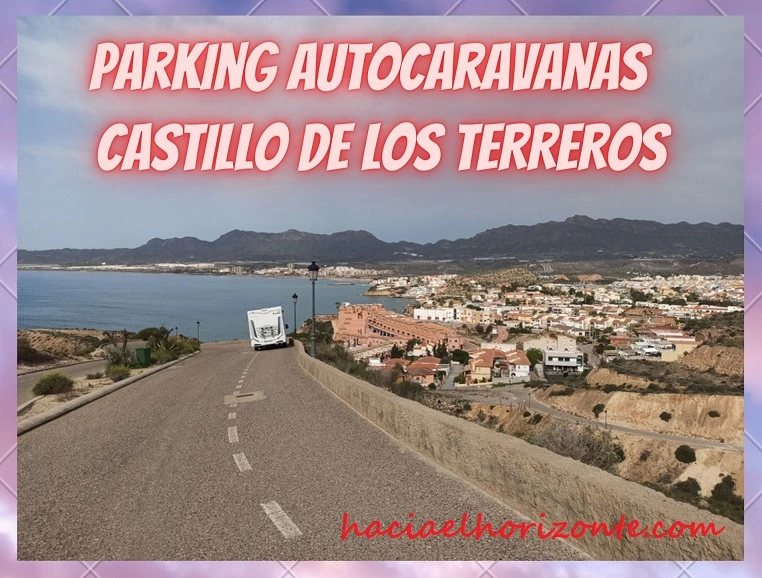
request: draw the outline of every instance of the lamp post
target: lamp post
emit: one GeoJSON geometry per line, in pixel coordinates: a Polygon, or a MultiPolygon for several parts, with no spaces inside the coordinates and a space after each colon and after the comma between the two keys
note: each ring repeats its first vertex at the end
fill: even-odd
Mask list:
{"type": "Polygon", "coordinates": [[[316,326],[315,317],[315,283],[318,277],[318,273],[320,268],[313,260],[311,264],[308,268],[309,275],[312,285],[312,313],[311,336],[311,353],[312,357],[316,357],[316,341],[315,324],[316,326]]]}
{"type": "Polygon", "coordinates": [[[294,309],[294,322],[293,331],[294,337],[296,337],[297,325],[296,309],[298,300],[298,296],[295,292],[292,296],[292,298],[294,309]]]}
{"type": "Polygon", "coordinates": [[[200,321],[198,321],[196,322],[197,326],[197,340],[199,343],[200,345],[200,321]]]}
{"type": "Polygon", "coordinates": [[[177,338],[179,334],[178,327],[175,327],[175,331],[176,337],[177,338]]]}

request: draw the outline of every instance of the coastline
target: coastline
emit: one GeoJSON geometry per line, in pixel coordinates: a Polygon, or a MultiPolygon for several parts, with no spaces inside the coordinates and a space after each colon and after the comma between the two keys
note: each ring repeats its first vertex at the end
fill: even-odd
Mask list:
{"type": "MultiPolygon", "coordinates": [[[[133,270],[96,268],[98,269],[70,268],[51,266],[47,267],[39,266],[32,266],[18,265],[16,271],[33,272],[109,273],[165,274],[170,275],[204,276],[223,277],[249,277],[283,279],[307,278],[307,274],[301,275],[273,275],[248,273],[244,274],[237,274],[217,273],[187,270],[157,270],[137,269],[133,270]]],[[[373,282],[373,278],[345,277],[324,277],[320,276],[318,281],[332,281],[343,282],[337,284],[346,285],[350,284],[355,285],[369,284],[373,282]]]]}

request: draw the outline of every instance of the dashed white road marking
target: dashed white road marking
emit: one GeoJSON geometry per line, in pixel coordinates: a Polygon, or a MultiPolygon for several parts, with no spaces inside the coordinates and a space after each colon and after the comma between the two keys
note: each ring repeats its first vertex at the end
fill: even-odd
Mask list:
{"type": "Polygon", "coordinates": [[[237,390],[241,389],[242,385],[243,384],[238,383],[240,384],[237,384],[235,389],[237,389],[237,390]]]}
{"type": "Polygon", "coordinates": [[[230,408],[235,408],[237,407],[237,403],[232,403],[230,404],[229,405],[230,408]]]}
{"type": "Polygon", "coordinates": [[[236,419],[236,412],[229,412],[228,415],[228,419],[231,420],[236,419]]]}
{"type": "Polygon", "coordinates": [[[240,472],[246,471],[252,469],[244,453],[234,454],[233,457],[238,467],[240,472]]]}
{"type": "Polygon", "coordinates": [[[286,539],[295,538],[303,534],[277,502],[272,501],[266,503],[260,504],[265,512],[281,533],[286,539]]]}
{"type": "Polygon", "coordinates": [[[229,442],[232,443],[238,443],[239,441],[238,435],[237,426],[231,426],[229,427],[228,428],[228,434],[229,442]]]}

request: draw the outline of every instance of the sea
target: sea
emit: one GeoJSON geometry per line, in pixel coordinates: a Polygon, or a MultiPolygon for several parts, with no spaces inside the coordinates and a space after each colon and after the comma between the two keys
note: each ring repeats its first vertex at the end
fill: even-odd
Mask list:
{"type": "MultiPolygon", "coordinates": [[[[18,329],[41,328],[63,329],[70,328],[137,331],[145,327],[165,326],[193,338],[198,332],[203,342],[248,339],[246,311],[280,305],[284,310],[285,321],[292,330],[294,319],[293,293],[297,293],[296,322],[299,327],[312,313],[311,282],[306,278],[289,277],[285,278],[117,272],[52,271],[18,271],[18,329]]],[[[395,298],[363,296],[369,284],[344,280],[318,279],[315,286],[315,314],[335,314],[339,303],[381,303],[389,310],[402,311],[411,300],[395,298]]]]}

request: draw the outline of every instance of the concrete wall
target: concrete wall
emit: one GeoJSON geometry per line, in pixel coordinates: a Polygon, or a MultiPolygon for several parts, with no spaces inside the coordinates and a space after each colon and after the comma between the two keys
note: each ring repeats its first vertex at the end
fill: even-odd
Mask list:
{"type": "Polygon", "coordinates": [[[673,521],[713,523],[718,527],[726,526],[725,532],[716,537],[647,539],[643,538],[618,540],[601,535],[572,541],[596,560],[743,560],[743,526],[684,503],[677,502],[653,490],[527,443],[519,439],[431,409],[352,377],[305,354],[302,345],[297,342],[299,364],[311,375],[359,413],[397,439],[498,499],[521,514],[539,522],[539,513],[545,512],[547,521],[576,521],[617,523],[622,514],[649,526],[661,519],[668,528],[673,521]]]}

